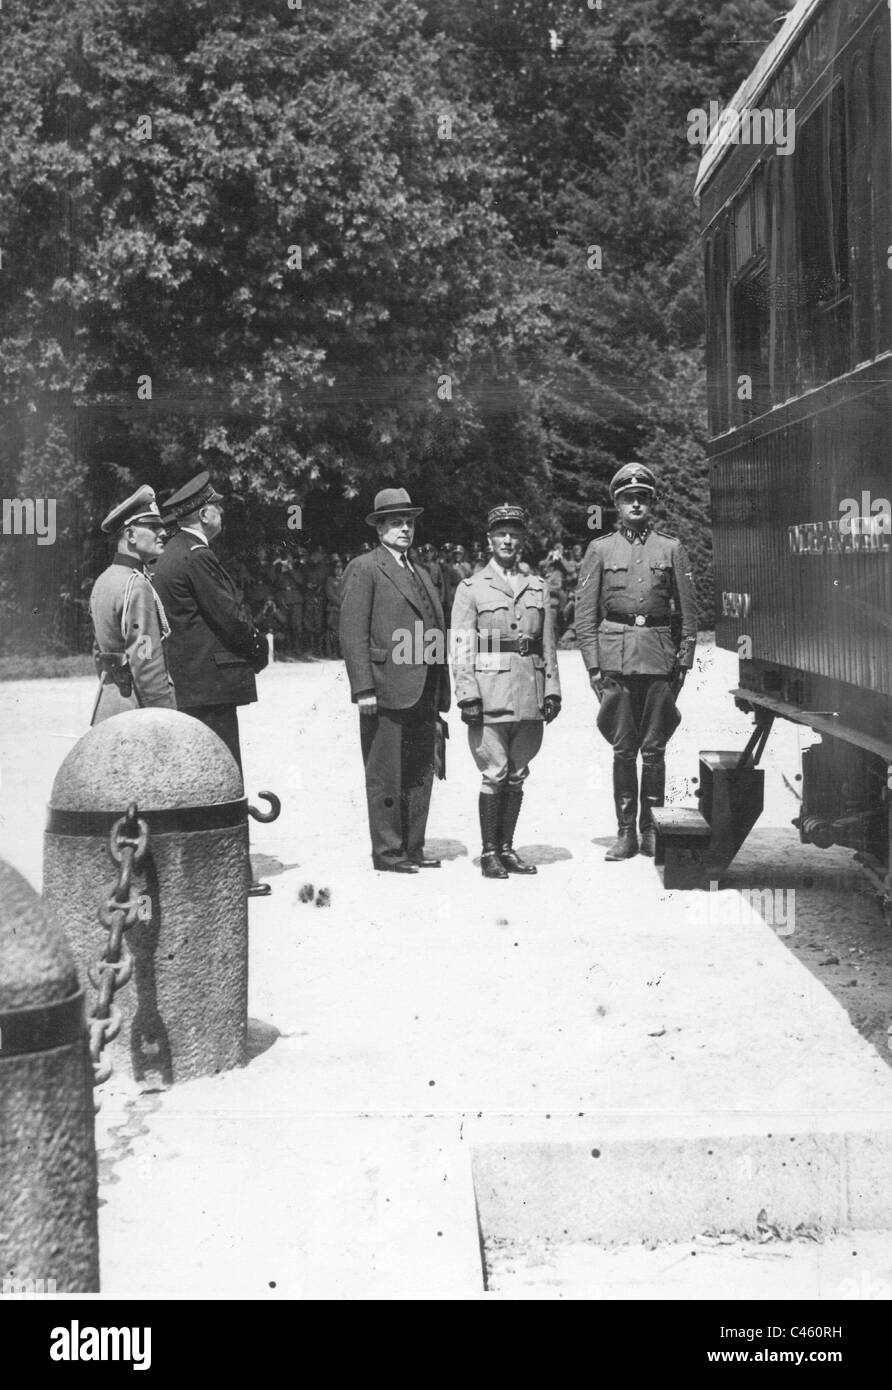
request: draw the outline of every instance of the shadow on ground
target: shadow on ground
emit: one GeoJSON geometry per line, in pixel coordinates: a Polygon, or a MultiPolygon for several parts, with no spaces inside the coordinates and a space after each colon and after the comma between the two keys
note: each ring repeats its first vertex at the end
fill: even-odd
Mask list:
{"type": "Polygon", "coordinates": [[[256,876],[266,878],[276,876],[295,868],[300,867],[298,863],[285,863],[273,856],[251,853],[250,860],[256,876]]]}
{"type": "Polygon", "coordinates": [[[270,1048],[281,1035],[278,1029],[274,1026],[261,1020],[249,1018],[247,1024],[247,1056],[249,1062],[254,1060],[270,1048]]]}

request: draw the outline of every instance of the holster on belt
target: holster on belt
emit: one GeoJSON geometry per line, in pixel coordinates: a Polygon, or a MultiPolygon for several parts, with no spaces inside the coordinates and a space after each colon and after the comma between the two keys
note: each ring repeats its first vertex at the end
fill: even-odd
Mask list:
{"type": "Polygon", "coordinates": [[[129,699],[133,692],[132,675],[129,666],[127,653],[105,653],[97,652],[93,655],[100,680],[107,676],[111,682],[115,684],[124,699],[129,699]]]}

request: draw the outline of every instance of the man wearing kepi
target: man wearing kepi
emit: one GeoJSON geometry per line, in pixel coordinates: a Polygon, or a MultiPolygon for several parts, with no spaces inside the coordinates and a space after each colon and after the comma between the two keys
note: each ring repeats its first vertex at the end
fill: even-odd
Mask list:
{"type": "Polygon", "coordinates": [[[488,878],[507,878],[508,874],[536,874],[536,867],[522,861],[512,845],[530,762],[542,745],[543,723],[552,721],[560,711],[561,697],[553,624],[546,583],[541,577],[522,573],[518,567],[528,523],[522,507],[505,502],[488,513],[487,528],[492,557],[487,566],[457,586],[451,618],[451,640],[457,702],[467,725],[470,750],[483,777],[478,804],[482,838],[481,873],[488,878]]]}
{"type": "Polygon", "coordinates": [[[410,874],[441,863],[423,853],[432,786],[438,712],[449,709],[450,691],[443,609],[425,568],[411,565],[407,553],[413,541],[416,518],[422,513],[402,487],[380,490],[366,521],[377,529],[379,544],[373,551],[357,556],[345,569],[339,635],[353,700],[358,705],[373,864],[377,870],[410,874]]]}
{"type": "Polygon", "coordinates": [[[91,593],[90,608],[95,634],[94,654],[101,682],[90,724],[128,710],[147,707],[176,709],[176,700],[165,653],[165,641],[170,631],[163,606],[155,591],[147,567],[161,555],[166,534],[153,490],[145,485],[111,511],[101,524],[102,533],[116,536],[116,554],[111,564],[98,577],[91,593]]]}
{"type": "Polygon", "coordinates": [[[665,747],[681,720],[675,701],[694,658],[697,628],[697,608],[689,561],[681,542],[654,529],[650,519],[656,484],[654,473],[639,462],[622,467],[610,482],[610,495],[617,505],[618,519],[615,533],[591,542],[581,568],[576,605],[576,638],[599,703],[598,729],[614,749],[613,778],[619,837],[604,857],[611,862],[637,854],[638,754],[642,757],[640,824],[642,854],[653,856],[656,847],[652,809],[665,803],[665,747]],[[680,617],[681,641],[676,644],[671,627],[673,617],[680,617]]]}

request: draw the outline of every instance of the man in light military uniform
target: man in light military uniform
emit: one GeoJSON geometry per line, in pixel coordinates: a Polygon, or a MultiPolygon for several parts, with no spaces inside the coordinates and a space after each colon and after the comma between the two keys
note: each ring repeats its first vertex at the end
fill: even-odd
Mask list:
{"type": "Polygon", "coordinates": [[[90,609],[95,634],[94,657],[101,681],[91,721],[92,725],[120,712],[145,707],[176,708],[174,689],[168,669],[164,645],[169,632],[165,612],[146,568],[161,555],[166,534],[152,488],[144,486],[110,512],[100,526],[104,534],[116,536],[116,553],[112,562],[98,577],[91,592],[90,609]]]}
{"type": "Polygon", "coordinates": [[[694,658],[697,628],[697,608],[689,560],[680,542],[655,530],[649,520],[656,484],[654,474],[642,464],[628,463],[611,480],[610,495],[617,505],[618,519],[616,532],[591,542],[581,568],[576,606],[576,634],[592,687],[600,703],[597,725],[614,750],[613,779],[619,837],[604,857],[610,861],[627,859],[637,853],[636,816],[638,809],[637,754],[642,753],[640,828],[642,854],[653,856],[656,844],[651,808],[665,803],[665,746],[681,721],[675,701],[694,658]],[[672,635],[671,621],[680,615],[681,638],[678,645],[672,635]]]}
{"type": "Polygon", "coordinates": [[[482,841],[481,872],[486,878],[505,878],[510,874],[536,874],[536,868],[520,859],[512,845],[530,762],[542,745],[543,722],[551,722],[560,711],[561,699],[555,640],[546,584],[541,577],[522,573],[518,566],[526,531],[526,517],[522,507],[506,502],[489,511],[487,529],[492,558],[485,568],[461,582],[456,590],[451,619],[451,641],[457,701],[468,730],[470,750],[484,778],[478,801],[482,841]]]}

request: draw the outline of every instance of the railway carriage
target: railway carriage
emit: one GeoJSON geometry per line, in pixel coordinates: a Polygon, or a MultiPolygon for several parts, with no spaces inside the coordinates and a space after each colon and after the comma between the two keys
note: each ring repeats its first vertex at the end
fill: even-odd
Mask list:
{"type": "Polygon", "coordinates": [[[800,0],[708,136],[696,181],[705,265],[710,470],[718,645],[739,655],[738,707],[755,714],[755,733],[744,751],[701,755],[701,818],[682,825],[665,812],[661,853],[675,882],[694,861],[707,876],[727,866],[761,809],[759,757],[777,717],[810,727],[817,737],[803,756],[799,833],[804,844],[851,846],[880,891],[890,916],[890,804],[892,777],[892,250],[890,119],[890,0],[800,0]]]}

